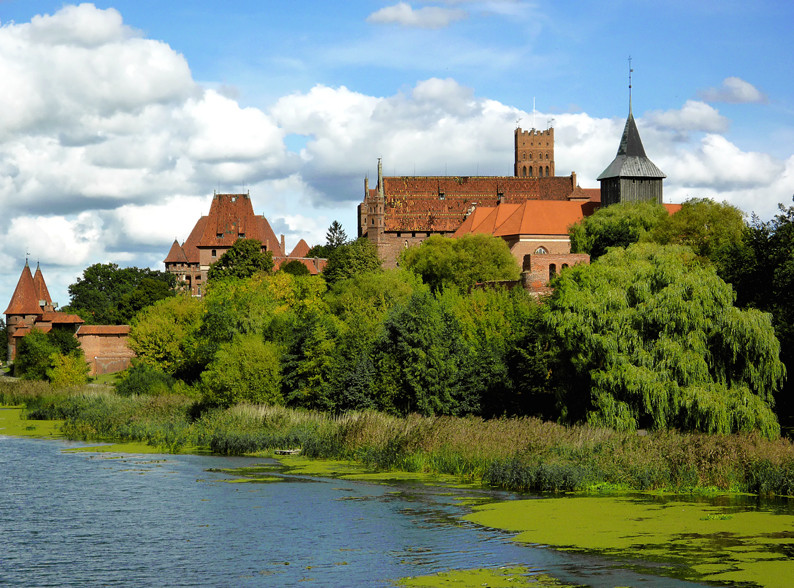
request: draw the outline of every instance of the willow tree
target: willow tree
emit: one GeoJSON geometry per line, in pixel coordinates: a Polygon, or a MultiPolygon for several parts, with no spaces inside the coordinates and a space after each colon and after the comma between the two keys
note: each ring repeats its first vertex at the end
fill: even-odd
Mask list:
{"type": "Polygon", "coordinates": [[[782,384],[786,371],[779,358],[780,348],[768,314],[752,309],[743,311],[735,307],[733,289],[719,278],[711,265],[700,262],[690,248],[637,243],[627,249],[614,249],[592,264],[570,268],[557,279],[555,291],[548,301],[546,323],[560,350],[557,372],[562,405],[566,407],[568,419],[624,430],[673,428],[718,433],[757,430],[769,438],[779,435],[779,426],[771,409],[774,393],[782,384]]]}

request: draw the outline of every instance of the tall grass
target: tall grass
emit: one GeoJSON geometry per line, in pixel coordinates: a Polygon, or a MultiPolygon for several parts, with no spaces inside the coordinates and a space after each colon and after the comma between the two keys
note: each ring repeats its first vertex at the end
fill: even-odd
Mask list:
{"type": "Polygon", "coordinates": [[[354,412],[338,415],[280,407],[240,405],[224,410],[205,410],[192,399],[181,396],[118,396],[110,389],[85,387],[77,390],[55,391],[45,384],[30,382],[0,382],[0,404],[25,404],[28,418],[64,419],[63,432],[73,439],[143,441],[171,452],[187,447],[206,448],[223,455],[239,455],[277,449],[299,448],[308,457],[357,460],[375,469],[452,474],[468,480],[517,491],[570,491],[605,485],[630,490],[667,490],[690,492],[707,489],[764,494],[794,495],[794,447],[788,439],[769,441],[756,434],[732,435],[683,434],[670,431],[641,435],[583,426],[567,427],[533,418],[497,419],[410,416],[398,418],[375,412],[354,412]]]}

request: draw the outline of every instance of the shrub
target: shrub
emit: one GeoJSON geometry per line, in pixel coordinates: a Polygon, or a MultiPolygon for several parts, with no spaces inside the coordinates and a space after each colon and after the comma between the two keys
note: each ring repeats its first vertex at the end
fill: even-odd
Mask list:
{"type": "Polygon", "coordinates": [[[144,363],[138,363],[128,369],[126,373],[119,382],[116,383],[116,392],[122,396],[145,395],[160,395],[170,393],[172,390],[176,381],[172,376],[156,368],[144,363]]]}

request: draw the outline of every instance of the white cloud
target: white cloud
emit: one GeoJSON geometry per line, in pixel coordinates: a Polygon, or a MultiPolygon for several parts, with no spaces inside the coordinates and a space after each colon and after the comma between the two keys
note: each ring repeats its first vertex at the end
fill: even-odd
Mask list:
{"type": "Polygon", "coordinates": [[[19,257],[30,252],[32,259],[38,259],[43,263],[70,266],[85,263],[97,249],[103,250],[100,240],[102,233],[102,221],[95,212],[83,212],[73,218],[61,216],[21,216],[12,220],[8,232],[2,237],[4,250],[16,253],[19,257]]]}
{"type": "Polygon", "coordinates": [[[698,93],[703,100],[710,102],[741,103],[755,103],[766,102],[766,96],[751,84],[737,77],[729,77],[723,80],[721,87],[715,88],[709,88],[698,93]]]}
{"type": "Polygon", "coordinates": [[[415,9],[409,4],[405,2],[400,2],[395,5],[383,8],[373,13],[367,17],[367,21],[380,24],[397,24],[402,26],[420,28],[437,29],[449,26],[452,22],[466,18],[467,13],[462,10],[431,6],[415,9]]]}
{"type": "Polygon", "coordinates": [[[688,100],[681,109],[662,111],[650,111],[644,118],[653,125],[679,132],[701,131],[706,132],[725,132],[729,126],[729,121],[714,108],[704,102],[688,100]]]}

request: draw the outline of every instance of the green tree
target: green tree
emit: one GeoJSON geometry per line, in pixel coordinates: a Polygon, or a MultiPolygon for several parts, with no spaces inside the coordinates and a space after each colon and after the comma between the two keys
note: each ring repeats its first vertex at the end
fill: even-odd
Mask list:
{"type": "Polygon", "coordinates": [[[136,353],[139,362],[161,370],[167,374],[192,380],[195,376],[199,340],[198,333],[204,311],[204,303],[202,299],[185,296],[177,296],[166,299],[146,308],[138,314],[132,322],[129,339],[129,346],[136,353]]]}
{"type": "Polygon", "coordinates": [[[593,215],[586,217],[580,222],[570,227],[571,252],[589,254],[593,260],[597,259],[611,247],[624,247],[642,240],[664,220],[668,217],[667,210],[660,204],[648,202],[644,203],[621,203],[600,208],[593,215]]]}
{"type": "Polygon", "coordinates": [[[120,374],[120,378],[115,385],[117,394],[127,397],[135,395],[151,395],[155,396],[167,394],[171,392],[176,381],[173,377],[154,366],[141,362],[137,361],[129,368],[120,374]]]}
{"type": "Polygon", "coordinates": [[[374,364],[377,371],[380,408],[403,415],[414,412],[425,415],[444,414],[462,414],[478,412],[477,399],[466,394],[469,389],[466,385],[468,358],[459,323],[453,313],[425,287],[416,290],[404,305],[395,306],[386,317],[383,324],[383,334],[378,342],[374,364]]]}
{"type": "Polygon", "coordinates": [[[489,235],[467,235],[458,239],[435,235],[430,237],[417,247],[411,247],[403,251],[399,260],[399,265],[418,275],[435,293],[451,286],[464,290],[479,282],[498,280],[514,280],[519,278],[520,270],[505,241],[500,238],[489,235]]]}
{"type": "Polygon", "coordinates": [[[310,271],[306,265],[297,260],[292,260],[285,263],[280,266],[279,271],[297,276],[301,276],[310,275],[310,271]]]}
{"type": "Polygon", "coordinates": [[[308,253],[308,257],[312,257],[327,258],[333,250],[349,242],[348,238],[340,223],[334,220],[329,227],[326,233],[326,243],[323,245],[317,245],[311,248],[308,253]]]}
{"type": "MultiPolygon", "coordinates": [[[[726,280],[730,281],[737,293],[737,305],[755,308],[772,313],[775,331],[781,343],[781,358],[790,372],[794,369],[794,253],[794,206],[779,205],[779,214],[766,223],[754,217],[739,241],[724,258],[722,269],[726,280]]],[[[794,395],[791,381],[776,394],[776,409],[782,425],[794,429],[794,395]]]]}
{"type": "Polygon", "coordinates": [[[742,241],[746,226],[743,213],[736,207],[726,203],[718,203],[710,199],[699,198],[687,200],[675,214],[665,217],[650,231],[649,240],[662,244],[676,244],[688,246],[698,255],[708,259],[716,265],[718,273],[722,276],[725,272],[726,264],[730,263],[736,244],[742,241]]]}
{"type": "Polygon", "coordinates": [[[260,336],[253,334],[236,335],[232,341],[221,345],[213,360],[202,374],[201,379],[205,400],[208,404],[227,407],[242,402],[271,405],[279,405],[284,403],[281,387],[280,351],[275,344],[263,341],[260,336]]]}
{"type": "Polygon", "coordinates": [[[246,279],[259,272],[269,273],[273,271],[274,264],[271,251],[262,251],[262,243],[255,239],[238,239],[218,260],[210,266],[208,273],[208,281],[211,282],[226,278],[233,278],[246,279]]]}
{"type": "Polygon", "coordinates": [[[69,286],[70,304],[62,310],[79,314],[89,324],[128,324],[139,310],[160,300],[174,295],[175,277],[170,273],[135,267],[120,268],[116,263],[95,264],[85,269],[82,276],[73,284],[69,286]]]}
{"type": "Polygon", "coordinates": [[[47,372],[47,376],[53,387],[60,388],[83,386],[88,380],[88,375],[90,368],[81,349],[66,354],[60,354],[56,353],[51,356],[50,366],[47,372]]]}
{"type": "Polygon", "coordinates": [[[687,247],[637,244],[625,249],[614,249],[593,264],[576,266],[561,274],[548,301],[547,325],[558,347],[557,380],[568,421],[586,420],[595,425],[630,430],[637,428],[696,430],[717,433],[758,430],[767,437],[775,437],[780,429],[771,409],[774,393],[781,385],[786,371],[779,359],[780,348],[768,314],[734,307],[732,288],[720,279],[712,266],[702,264],[687,247]]]}
{"type": "Polygon", "coordinates": [[[352,277],[359,274],[381,270],[382,263],[373,244],[367,238],[360,238],[355,241],[338,246],[329,253],[327,263],[323,271],[323,277],[330,286],[340,280],[352,277]]]}
{"type": "Polygon", "coordinates": [[[42,331],[34,329],[23,337],[17,342],[14,364],[14,376],[30,380],[48,380],[48,372],[52,363],[52,357],[58,355],[59,350],[55,342],[42,331]]]}

